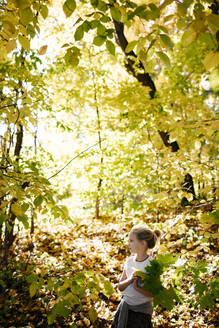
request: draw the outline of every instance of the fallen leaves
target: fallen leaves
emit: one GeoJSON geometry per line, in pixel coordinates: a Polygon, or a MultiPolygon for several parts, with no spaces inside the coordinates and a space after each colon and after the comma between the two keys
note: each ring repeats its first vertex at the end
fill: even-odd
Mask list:
{"type": "MultiPolygon", "coordinates": [[[[13,267],[13,273],[10,279],[6,280],[6,294],[0,298],[0,307],[2,315],[0,317],[0,327],[4,327],[6,322],[10,325],[28,326],[32,328],[47,326],[48,316],[56,303],[60,301],[71,301],[76,304],[70,309],[66,308],[66,302],[59,306],[59,311],[67,316],[57,316],[52,324],[53,328],[64,327],[83,327],[108,328],[121,296],[117,291],[112,292],[109,280],[114,287],[120,276],[125,259],[129,254],[127,247],[128,234],[133,224],[139,223],[139,218],[124,219],[104,218],[97,220],[90,218],[68,226],[63,223],[52,225],[46,229],[41,227],[36,230],[34,238],[34,248],[29,249],[27,245],[30,241],[27,235],[20,235],[14,250],[17,254],[13,261],[17,263],[17,268],[13,267]],[[77,304],[77,299],[73,300],[71,292],[73,277],[78,277],[78,283],[85,287],[84,296],[79,297],[81,305],[77,304]],[[30,281],[29,286],[24,278],[29,273],[30,281]],[[101,285],[102,291],[98,289],[101,285]]],[[[163,236],[161,247],[180,256],[180,261],[184,263],[189,260],[204,260],[212,264],[215,260],[216,244],[210,232],[203,237],[204,233],[200,224],[192,215],[183,215],[179,218],[172,218],[172,222],[177,222],[173,229],[171,229],[171,216],[169,222],[164,220],[157,224],[150,217],[150,225],[169,233],[163,236]]],[[[188,275],[181,278],[183,295],[186,302],[169,311],[159,308],[154,312],[153,319],[157,328],[172,327],[184,328],[215,327],[216,318],[214,312],[199,309],[189,301],[192,297],[192,276],[188,275]]],[[[201,279],[207,282],[214,274],[214,267],[201,279]]],[[[166,282],[174,276],[171,270],[163,275],[166,282]]],[[[147,223],[147,216],[142,220],[147,223]]]]}

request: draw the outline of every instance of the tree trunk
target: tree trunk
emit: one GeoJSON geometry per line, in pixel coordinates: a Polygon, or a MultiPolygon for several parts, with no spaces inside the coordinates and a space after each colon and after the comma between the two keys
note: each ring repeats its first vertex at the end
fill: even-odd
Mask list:
{"type": "Polygon", "coordinates": [[[125,214],[124,213],[124,202],[125,198],[124,194],[122,194],[121,205],[121,215],[125,214]]]}
{"type": "Polygon", "coordinates": [[[99,182],[97,187],[97,191],[96,204],[95,209],[96,207],[96,219],[99,219],[100,215],[100,192],[102,183],[102,179],[100,177],[99,182]]]}
{"type": "MultiPolygon", "coordinates": [[[[14,233],[14,227],[16,216],[13,212],[12,209],[13,204],[15,204],[18,200],[17,198],[13,197],[11,201],[10,207],[9,210],[9,217],[5,226],[4,246],[4,260],[7,264],[8,257],[8,253],[9,249],[13,243],[16,236],[14,233]]],[[[23,141],[23,127],[20,123],[18,128],[17,131],[17,136],[14,154],[16,157],[16,162],[18,163],[23,141]]],[[[26,181],[22,186],[23,190],[27,185],[26,181]]]]}
{"type": "MultiPolygon", "coordinates": [[[[103,162],[102,141],[101,134],[101,128],[100,115],[98,103],[97,98],[97,90],[94,73],[92,73],[93,80],[94,94],[94,99],[96,107],[97,122],[98,134],[99,148],[101,153],[100,162],[100,173],[101,171],[101,170],[103,162]]],[[[99,219],[100,215],[100,195],[102,183],[102,179],[101,176],[100,176],[97,187],[97,191],[96,204],[95,209],[96,209],[95,213],[96,219],[99,219]]]]}

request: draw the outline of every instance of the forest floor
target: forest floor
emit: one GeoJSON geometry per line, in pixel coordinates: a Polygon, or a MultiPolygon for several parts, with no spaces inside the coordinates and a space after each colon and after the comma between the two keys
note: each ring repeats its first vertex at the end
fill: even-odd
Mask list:
{"type": "MultiPolygon", "coordinates": [[[[55,296],[51,294],[43,284],[52,278],[59,280],[68,278],[79,272],[98,272],[108,279],[114,288],[119,279],[125,259],[130,254],[127,245],[129,232],[132,226],[142,220],[150,223],[150,218],[105,218],[98,220],[91,218],[83,219],[69,225],[59,222],[35,228],[34,236],[31,241],[30,233],[20,233],[10,257],[8,268],[1,267],[0,284],[0,328],[6,328],[71,327],[109,328],[112,319],[120,299],[121,295],[115,290],[109,298],[100,292],[97,297],[90,296],[81,300],[83,306],[75,308],[67,316],[57,316],[55,321],[50,325],[48,325],[47,317],[55,300],[55,296]],[[39,290],[31,291],[25,276],[32,266],[34,272],[43,278],[39,290]],[[98,314],[97,318],[93,323],[88,313],[90,304],[94,306],[98,314]]],[[[154,225],[166,233],[163,236],[160,251],[169,252],[179,255],[181,260],[186,259],[197,261],[204,260],[210,263],[215,262],[216,250],[216,242],[213,238],[209,238],[209,228],[204,234],[197,223],[194,216],[185,216],[180,214],[171,220],[164,220],[154,225]]],[[[186,302],[177,305],[170,311],[160,308],[154,311],[153,317],[154,327],[161,328],[173,327],[196,328],[218,328],[216,310],[212,312],[208,308],[201,311],[198,306],[194,306],[189,300],[192,296],[190,277],[182,277],[185,287],[184,295],[186,302]]],[[[168,281],[168,272],[165,277],[168,281]]]]}

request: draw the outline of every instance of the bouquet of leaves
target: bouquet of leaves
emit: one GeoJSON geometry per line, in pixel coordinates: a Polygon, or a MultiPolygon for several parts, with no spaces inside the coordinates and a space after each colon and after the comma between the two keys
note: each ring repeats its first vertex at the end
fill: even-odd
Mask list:
{"type": "Polygon", "coordinates": [[[182,300],[178,293],[176,289],[173,285],[169,284],[167,288],[163,286],[161,279],[161,275],[163,274],[165,270],[176,262],[177,258],[170,254],[161,255],[159,254],[156,259],[152,260],[149,266],[145,267],[145,273],[141,271],[137,271],[136,274],[140,279],[140,282],[142,286],[142,289],[149,290],[154,297],[154,306],[161,306],[167,310],[171,310],[177,303],[181,303],[182,300]]]}

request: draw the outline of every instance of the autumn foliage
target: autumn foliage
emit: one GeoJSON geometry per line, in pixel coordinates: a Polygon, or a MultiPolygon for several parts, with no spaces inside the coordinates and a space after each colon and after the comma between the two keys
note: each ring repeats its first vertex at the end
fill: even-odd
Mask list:
{"type": "Polygon", "coordinates": [[[218,283],[216,253],[218,233],[218,189],[217,146],[218,130],[217,107],[219,64],[218,41],[218,2],[210,0],[118,1],[87,0],[83,1],[23,0],[3,0],[0,4],[0,245],[0,327],[108,327],[121,297],[115,287],[122,270],[122,265],[128,253],[127,244],[128,233],[134,224],[143,223],[162,231],[162,238],[147,275],[138,274],[146,289],[150,289],[155,297],[154,324],[158,327],[216,327],[216,303],[218,295],[218,283]]]}

